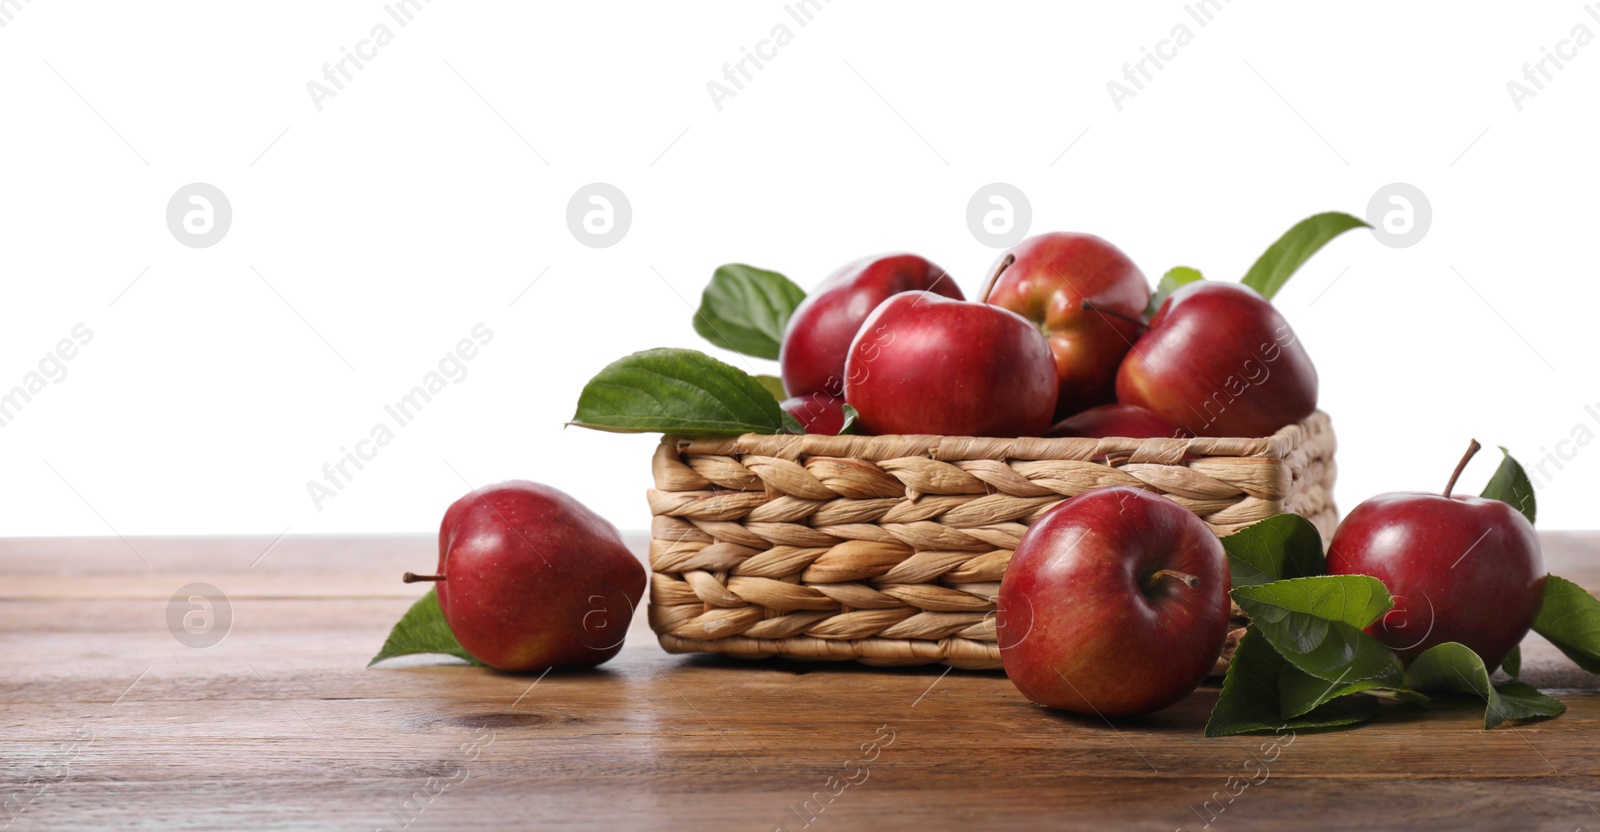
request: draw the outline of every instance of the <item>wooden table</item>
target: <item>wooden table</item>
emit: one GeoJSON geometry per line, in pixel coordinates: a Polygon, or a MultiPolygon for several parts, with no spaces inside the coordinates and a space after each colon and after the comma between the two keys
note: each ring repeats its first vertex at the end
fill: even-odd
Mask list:
{"type": "MultiPolygon", "coordinates": [[[[1352,731],[1299,734],[1274,756],[1260,749],[1271,737],[1202,738],[1201,730],[1218,691],[1210,685],[1165,713],[1117,725],[1044,711],[1026,702],[1003,675],[932,669],[891,670],[670,656],[660,650],[639,616],[623,654],[599,670],[527,678],[418,658],[367,670],[367,661],[421,589],[398,582],[400,572],[434,564],[433,541],[419,536],[261,539],[72,539],[0,541],[0,696],[4,742],[0,747],[0,828],[22,831],[96,828],[480,830],[506,828],[900,829],[1095,828],[1214,829],[1373,829],[1377,827],[1600,830],[1600,703],[1596,682],[1535,637],[1524,648],[1525,677],[1570,706],[1560,719],[1483,731],[1480,704],[1417,711],[1389,706],[1374,724],[1352,731]],[[179,643],[167,626],[168,598],[191,581],[213,584],[230,598],[232,628],[222,642],[204,650],[179,643]]],[[[1545,534],[1549,568],[1593,589],[1600,585],[1600,534],[1545,534]]]]}

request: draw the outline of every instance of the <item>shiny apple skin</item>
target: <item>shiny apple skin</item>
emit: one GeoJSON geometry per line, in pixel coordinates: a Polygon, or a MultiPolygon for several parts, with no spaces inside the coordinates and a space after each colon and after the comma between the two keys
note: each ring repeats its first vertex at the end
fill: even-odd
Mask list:
{"type": "Polygon", "coordinates": [[[642,563],[627,548],[613,525],[562,491],[529,481],[508,481],[469,493],[450,506],[441,522],[439,572],[446,579],[436,584],[439,605],[453,634],[467,652],[488,666],[509,672],[598,665],[619,653],[632,616],[642,598],[646,577],[642,563]]]}
{"type": "Polygon", "coordinates": [[[997,637],[1005,672],[1027,698],[1048,707],[1106,718],[1146,714],[1171,705],[1192,692],[1214,667],[1228,634],[1230,576],[1224,550],[1210,527],[1173,500],[1127,486],[1094,490],[1061,503],[1033,524],[1017,546],[1001,583],[998,599],[997,637]],[[1149,576],[1162,569],[1177,570],[1199,579],[1195,588],[1170,576],[1145,589],[1149,576]]]}
{"type": "Polygon", "coordinates": [[[1098,236],[1080,233],[1058,232],[1030,237],[1002,254],[991,275],[1011,256],[1016,259],[991,281],[985,301],[1019,313],[1042,329],[1054,356],[1059,385],[1056,419],[1115,400],[1115,381],[1120,362],[1142,333],[1139,327],[1116,316],[1082,308],[1085,300],[1106,311],[1142,320],[1151,295],[1148,282],[1140,269],[1118,248],[1098,236]]]}
{"type": "Polygon", "coordinates": [[[1117,400],[1144,407],[1200,437],[1266,437],[1311,415],[1316,410],[1318,386],[1317,373],[1303,345],[1280,313],[1255,291],[1239,284],[1201,281],[1181,287],[1166,300],[1151,321],[1149,330],[1126,356],[1117,375],[1117,400]]]}
{"type": "Polygon", "coordinates": [[[843,399],[820,393],[816,393],[806,396],[790,397],[779,404],[783,410],[795,418],[802,426],[807,434],[826,435],[837,435],[844,426],[843,399]]]}
{"type": "Polygon", "coordinates": [[[957,284],[943,269],[918,255],[902,253],[868,256],[839,268],[803,301],[788,321],[780,348],[780,371],[787,396],[796,397],[820,393],[835,397],[842,396],[845,364],[849,347],[867,316],[881,303],[894,294],[910,291],[930,291],[957,300],[964,298],[957,284]]]}
{"type": "Polygon", "coordinates": [[[1191,438],[1192,435],[1145,408],[1117,403],[1097,406],[1070,417],[1053,426],[1046,436],[1055,437],[1110,438],[1191,438]]]}
{"type": "Polygon", "coordinates": [[[1382,581],[1395,600],[1395,607],[1366,631],[1390,647],[1408,664],[1429,647],[1454,640],[1472,649],[1492,671],[1529,631],[1542,603],[1546,574],[1540,542],[1532,524],[1517,509],[1502,501],[1471,496],[1445,496],[1422,493],[1388,493],[1364,501],[1341,522],[1330,545],[1327,564],[1328,574],[1369,575],[1382,581]]]}
{"type": "Polygon", "coordinates": [[[867,317],[852,345],[846,367],[845,400],[857,410],[864,429],[872,434],[929,434],[1008,437],[1039,436],[1049,428],[1058,389],[1049,348],[1039,330],[1019,315],[993,305],[955,300],[927,292],[909,292],[891,296],[867,317]]]}

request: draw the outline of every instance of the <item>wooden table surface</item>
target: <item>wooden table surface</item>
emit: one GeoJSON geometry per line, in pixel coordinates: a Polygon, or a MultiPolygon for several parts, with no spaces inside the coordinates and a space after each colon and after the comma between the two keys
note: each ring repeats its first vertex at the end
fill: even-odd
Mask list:
{"type": "MultiPolygon", "coordinates": [[[[727,660],[665,655],[638,616],[624,652],[600,670],[535,677],[508,675],[432,659],[403,659],[369,670],[365,664],[421,589],[398,582],[400,572],[434,564],[433,540],[420,536],[317,538],[260,538],[0,540],[0,727],[0,828],[19,831],[96,828],[209,829],[811,829],[1174,828],[1367,830],[1377,828],[1600,829],[1600,706],[1596,683],[1535,636],[1524,647],[1525,678],[1569,705],[1562,718],[1483,731],[1480,706],[1464,703],[1422,711],[1390,706],[1366,728],[1286,737],[1275,756],[1260,749],[1271,737],[1202,738],[1202,727],[1218,693],[1209,685],[1168,711],[1118,725],[1048,712],[1026,702],[1002,674],[727,660]],[[168,598],[191,581],[213,584],[229,598],[232,626],[223,642],[204,649],[181,644],[167,627],[168,598]]],[[[1546,533],[1549,569],[1594,589],[1600,586],[1600,534],[1546,533]]]]}

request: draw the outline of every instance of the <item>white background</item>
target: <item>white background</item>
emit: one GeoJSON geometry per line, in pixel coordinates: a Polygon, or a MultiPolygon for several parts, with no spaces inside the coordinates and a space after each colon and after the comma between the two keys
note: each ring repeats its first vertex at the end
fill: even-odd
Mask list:
{"type": "MultiPolygon", "coordinates": [[[[1361,215],[1380,185],[1415,184],[1432,203],[1432,230],[1413,248],[1390,249],[1362,230],[1334,241],[1277,298],[1312,353],[1340,436],[1338,501],[1345,510],[1378,491],[1440,488],[1470,436],[1490,447],[1465,478],[1474,490],[1489,476],[1500,443],[1531,465],[1600,408],[1594,363],[1597,44],[1588,44],[1518,111],[1505,85],[1592,17],[1576,2],[1516,6],[1228,3],[1202,28],[1175,3],[1026,5],[830,2],[803,28],[776,3],[429,4],[403,29],[377,3],[30,3],[13,6],[0,33],[0,241],[4,242],[0,390],[17,383],[79,322],[95,333],[67,370],[0,431],[0,535],[432,531],[447,504],[472,486],[520,476],[561,486],[625,528],[646,528],[651,438],[563,429],[585,379],[617,356],[653,346],[698,346],[689,308],[717,264],[736,260],[780,270],[808,288],[840,263],[883,249],[919,251],[953,272],[971,295],[995,254],[967,230],[966,202],[986,182],[1010,182],[1029,196],[1033,230],[1097,232],[1125,249],[1152,278],[1180,263],[1235,280],[1273,238],[1306,214],[1337,209],[1361,215]],[[480,321],[496,335],[453,384],[318,511],[306,489],[480,321]],[[233,204],[232,230],[210,249],[179,246],[165,224],[167,199],[190,181],[218,186],[233,204]],[[565,225],[568,197],[596,180],[624,190],[635,215],[626,239],[606,250],[581,246],[565,225]],[[319,113],[305,85],[383,21],[395,36],[319,113]],[[794,39],[718,112],[705,86],[782,22],[794,39]],[[1183,22],[1194,38],[1118,111],[1106,85],[1183,22]]],[[[1540,478],[1541,527],[1593,527],[1600,449],[1566,445],[1571,460],[1540,478]]]]}

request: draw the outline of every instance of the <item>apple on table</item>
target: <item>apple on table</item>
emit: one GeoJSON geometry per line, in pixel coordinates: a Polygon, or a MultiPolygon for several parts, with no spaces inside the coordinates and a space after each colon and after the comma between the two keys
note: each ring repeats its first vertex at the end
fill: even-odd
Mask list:
{"type": "Polygon", "coordinates": [[[1331,542],[1327,560],[1328,574],[1373,576],[1383,582],[1396,605],[1366,631],[1391,648],[1408,664],[1429,647],[1455,641],[1475,651],[1490,671],[1499,666],[1531,629],[1543,600],[1546,578],[1541,545],[1532,523],[1517,508],[1502,500],[1451,494],[1459,476],[1480,445],[1474,440],[1441,494],[1394,492],[1375,496],[1358,505],[1340,524],[1331,542]]]}
{"type": "Polygon", "coordinates": [[[406,573],[404,581],[435,581],[439,607],[453,636],[470,655],[491,668],[508,671],[599,665],[619,653],[632,616],[643,595],[646,577],[643,565],[627,548],[613,525],[564,492],[536,483],[516,479],[473,491],[450,505],[440,525],[438,574],[422,576],[406,573]]]}
{"type": "Polygon", "coordinates": [[[1230,619],[1230,573],[1225,553],[1215,533],[1192,512],[1168,498],[1140,489],[1119,486],[1094,490],[1062,502],[1029,527],[1013,554],[998,591],[997,639],[1006,674],[1031,701],[1053,708],[1105,718],[1140,715],[1167,707],[1192,692],[1211,671],[1225,643],[1230,619]]]}

